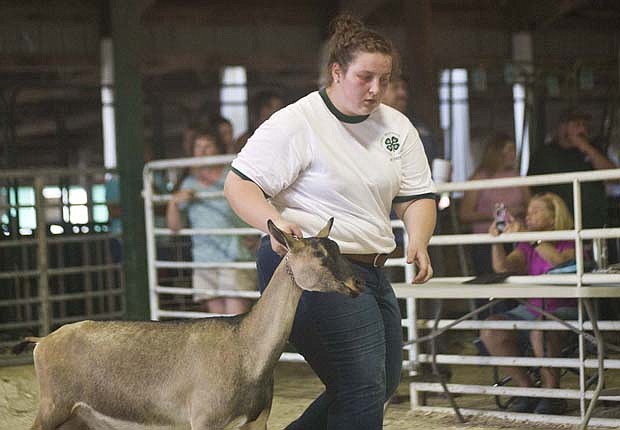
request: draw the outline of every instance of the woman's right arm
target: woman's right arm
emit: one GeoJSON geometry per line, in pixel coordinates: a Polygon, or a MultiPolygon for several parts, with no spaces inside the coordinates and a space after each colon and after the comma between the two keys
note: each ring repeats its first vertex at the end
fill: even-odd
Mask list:
{"type": "MultiPolygon", "coordinates": [[[[290,223],[281,218],[279,213],[266,199],[260,187],[253,182],[242,178],[234,172],[229,172],[226,179],[224,187],[224,193],[231,207],[240,218],[250,225],[268,234],[267,220],[270,219],[282,230],[302,238],[302,233],[300,228],[297,224],[290,223]]],[[[286,251],[282,245],[272,239],[272,248],[279,254],[283,255],[286,251]]]]}
{"type": "MultiPolygon", "coordinates": [[[[505,250],[503,243],[494,243],[492,246],[492,265],[494,272],[499,273],[511,272],[518,273],[527,273],[526,260],[525,256],[521,250],[515,249],[510,253],[507,256],[505,250]]],[[[489,233],[493,236],[497,236],[501,233],[496,229],[496,224],[494,221],[489,228],[489,233]]],[[[512,224],[512,231],[520,231],[520,227],[516,226],[517,223],[508,224],[505,231],[509,232],[510,230],[509,226],[512,224]]]]}
{"type": "Polygon", "coordinates": [[[168,202],[166,209],[166,223],[168,227],[174,231],[178,231],[184,227],[183,223],[183,219],[181,215],[181,211],[179,208],[179,204],[185,203],[189,203],[193,195],[192,191],[188,189],[181,189],[172,195],[170,200],[168,202]]]}
{"type": "Polygon", "coordinates": [[[510,254],[506,255],[506,253],[503,244],[492,244],[492,263],[494,272],[499,273],[512,272],[521,274],[526,272],[526,264],[525,257],[521,251],[517,249],[513,250],[510,254]]]}

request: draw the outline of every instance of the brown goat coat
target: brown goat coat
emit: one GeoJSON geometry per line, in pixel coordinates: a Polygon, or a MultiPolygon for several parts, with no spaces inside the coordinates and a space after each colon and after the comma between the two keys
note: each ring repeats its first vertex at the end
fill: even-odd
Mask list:
{"type": "Polygon", "coordinates": [[[353,296],[359,293],[359,282],[353,279],[351,267],[339,253],[327,251],[320,241],[325,239],[310,238],[288,243],[293,249],[278,267],[263,295],[249,313],[233,317],[220,317],[178,322],[105,322],[85,321],[64,326],[39,341],[35,351],[35,366],[40,385],[41,401],[33,429],[50,430],[60,426],[79,429],[86,423],[95,429],[172,428],[190,425],[192,429],[236,429],[251,430],[266,429],[273,393],[273,371],[291,331],[296,310],[303,288],[316,291],[336,291],[353,296]]]}

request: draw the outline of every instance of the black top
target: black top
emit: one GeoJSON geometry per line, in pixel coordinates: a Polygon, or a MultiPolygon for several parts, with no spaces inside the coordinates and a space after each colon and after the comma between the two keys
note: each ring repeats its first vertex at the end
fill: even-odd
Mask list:
{"type": "MultiPolygon", "coordinates": [[[[530,159],[528,175],[533,175],[582,171],[590,171],[594,170],[592,165],[578,149],[564,149],[553,143],[539,147],[530,159]]],[[[608,208],[605,188],[602,181],[595,182],[581,182],[582,211],[582,222],[583,228],[601,228],[607,224],[607,216],[608,208]]],[[[544,185],[532,187],[533,193],[550,192],[558,194],[566,203],[571,212],[574,213],[572,183],[544,185]]]]}

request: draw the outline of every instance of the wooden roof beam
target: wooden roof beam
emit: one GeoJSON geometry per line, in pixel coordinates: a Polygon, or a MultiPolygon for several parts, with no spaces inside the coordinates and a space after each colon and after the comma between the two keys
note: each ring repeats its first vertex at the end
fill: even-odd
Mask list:
{"type": "Polygon", "coordinates": [[[544,2],[535,2],[534,5],[530,4],[530,8],[534,8],[531,12],[530,16],[534,17],[533,25],[535,30],[542,30],[552,25],[568,15],[588,5],[591,1],[587,0],[548,0],[544,2]],[[535,13],[538,11],[542,11],[542,13],[535,13]]]}
{"type": "Polygon", "coordinates": [[[353,14],[358,17],[363,21],[370,17],[371,15],[387,2],[387,0],[340,0],[340,10],[343,12],[348,12],[353,14]]]}

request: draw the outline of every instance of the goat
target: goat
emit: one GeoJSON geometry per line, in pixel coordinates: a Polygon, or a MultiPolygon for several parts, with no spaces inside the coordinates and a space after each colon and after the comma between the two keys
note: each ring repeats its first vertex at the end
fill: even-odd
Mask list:
{"type": "Polygon", "coordinates": [[[267,225],[272,236],[287,248],[287,253],[276,270],[263,295],[248,313],[232,317],[216,317],[176,322],[84,321],[64,326],[43,338],[27,338],[13,349],[18,352],[31,343],[35,343],[34,362],[40,389],[40,404],[32,430],[73,429],[90,429],[189,428],[196,430],[225,429],[266,430],[273,394],[273,372],[291,331],[297,306],[303,291],[337,292],[354,297],[361,293],[362,283],[353,276],[352,266],[340,253],[336,243],[327,238],[333,223],[333,217],[315,237],[299,239],[280,230],[269,220],[267,225]]]}

